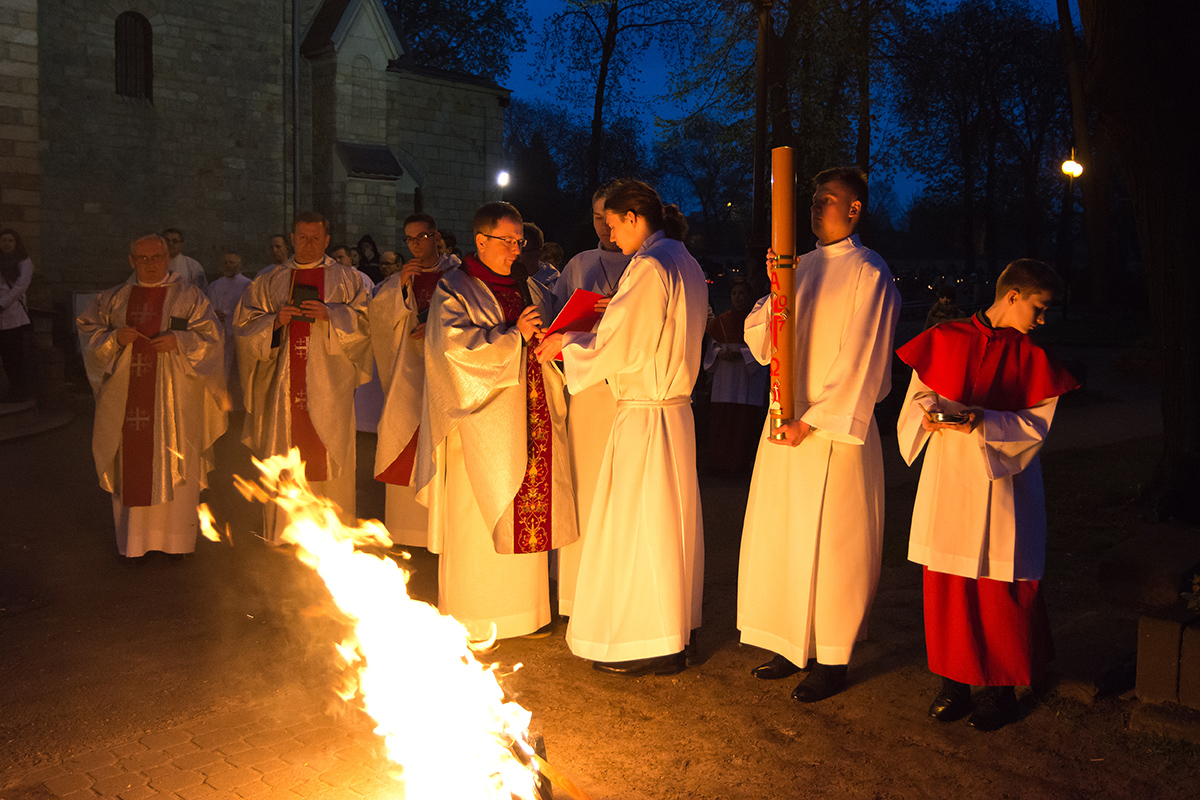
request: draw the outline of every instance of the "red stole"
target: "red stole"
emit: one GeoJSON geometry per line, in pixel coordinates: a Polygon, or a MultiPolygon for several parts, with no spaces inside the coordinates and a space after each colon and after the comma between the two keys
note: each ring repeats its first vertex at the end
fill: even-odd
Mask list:
{"type": "MultiPolygon", "coordinates": [[[[553,431],[541,368],[531,347],[525,347],[527,386],[527,463],[524,479],[514,499],[514,554],[546,552],[553,548],[551,525],[552,469],[552,447],[553,431]]],[[[506,323],[513,326],[526,305],[511,276],[497,275],[471,255],[463,263],[467,272],[485,284],[499,303],[506,323]]]]}
{"type": "MultiPolygon", "coordinates": [[[[419,426],[406,446],[389,467],[377,476],[377,480],[394,485],[410,486],[415,462],[419,432],[419,426]]],[[[426,311],[430,307],[431,299],[444,270],[417,273],[414,277],[410,289],[418,312],[426,311]]]]}
{"type": "Polygon", "coordinates": [[[706,333],[717,342],[745,344],[744,329],[747,313],[741,313],[732,309],[716,317],[707,325],[706,333]]]}
{"type": "Polygon", "coordinates": [[[168,287],[134,285],[131,289],[127,305],[125,325],[134,328],[146,338],[140,337],[133,342],[127,401],[123,426],[121,450],[121,482],[120,497],[122,505],[130,507],[151,505],[155,450],[156,392],[158,364],[158,355],[149,340],[163,331],[163,308],[168,287]]]}
{"type": "MultiPolygon", "coordinates": [[[[308,481],[323,481],[328,480],[327,451],[313,425],[308,409],[307,377],[306,373],[311,323],[292,319],[288,325],[288,352],[290,381],[289,390],[291,421],[291,444],[299,449],[301,457],[306,466],[305,474],[308,481]]],[[[318,291],[318,298],[323,301],[325,296],[324,266],[314,268],[293,270],[293,283],[315,287],[318,291]]]]}
{"type": "Polygon", "coordinates": [[[916,371],[921,381],[942,396],[956,402],[997,411],[1015,411],[1031,408],[1047,398],[1056,397],[1078,387],[1078,383],[1071,375],[1028,336],[1012,328],[993,329],[984,324],[976,315],[969,319],[946,322],[925,331],[897,350],[897,355],[916,371]]]}

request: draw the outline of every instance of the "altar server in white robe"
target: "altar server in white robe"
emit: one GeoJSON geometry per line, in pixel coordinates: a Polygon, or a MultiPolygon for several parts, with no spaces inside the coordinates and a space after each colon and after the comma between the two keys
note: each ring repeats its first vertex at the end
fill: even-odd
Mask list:
{"type": "MultiPolygon", "coordinates": [[[[580,558],[587,533],[591,509],[610,432],[617,408],[615,396],[606,382],[602,381],[580,391],[568,393],[567,425],[580,535],[580,540],[557,550],[557,589],[560,615],[570,616],[572,612],[580,558]]],[[[566,264],[554,288],[555,314],[562,308],[576,289],[595,292],[611,298],[630,259],[613,241],[605,217],[604,204],[605,194],[615,183],[610,182],[601,186],[593,196],[593,225],[599,239],[597,248],[579,253],[566,264]]]]}
{"type": "MultiPolygon", "coordinates": [[[[354,388],[370,379],[371,360],[364,285],[356,270],[342,266],[324,254],[329,243],[328,222],[320,214],[306,212],[296,216],[291,237],[295,254],[279,267],[259,274],[247,289],[235,314],[238,360],[247,411],[242,440],[260,458],[287,453],[294,446],[306,463],[306,477],[315,493],[336,502],[346,523],[355,521],[355,442],[354,388]]],[[[273,503],[265,507],[264,536],[273,543],[279,543],[288,521],[273,503]]]]}
{"type": "Polygon", "coordinates": [[[684,654],[694,628],[700,627],[703,580],[703,530],[696,467],[694,423],[690,396],[700,369],[702,342],[707,315],[707,286],[703,272],[681,241],[668,237],[668,231],[682,237],[682,217],[676,208],[665,209],[655,190],[643,183],[629,180],[614,187],[603,202],[613,240],[632,258],[595,332],[547,335],[538,352],[546,360],[561,352],[568,387],[577,392],[607,380],[618,402],[583,546],[567,642],[573,654],[593,660],[595,669],[617,675],[675,674],[687,666],[684,654]]]}
{"type": "Polygon", "coordinates": [[[415,470],[418,501],[429,508],[429,549],[439,554],[439,610],[456,618],[476,637],[506,638],[534,633],[550,624],[547,551],[575,540],[577,532],[565,429],[565,406],[561,376],[553,365],[540,365],[529,345],[548,310],[548,291],[513,264],[520,252],[523,233],[520,213],[508,203],[496,202],[484,205],[474,217],[476,254],[442,277],[432,298],[426,332],[425,388],[415,470]]]}
{"type": "MultiPolygon", "coordinates": [[[[783,428],[784,441],[771,440],[768,420],[758,447],[746,513],[739,563],[738,623],[742,641],[779,654],[753,671],[757,678],[776,679],[793,675],[813,657],[817,661],[791,695],[800,702],[816,702],[840,691],[855,642],[865,636],[866,622],[879,575],[883,529],[884,477],[879,435],[872,411],[889,391],[893,336],[901,300],[887,266],[877,254],[862,246],[854,230],[867,203],[867,182],[855,168],[837,168],[817,174],[810,217],[818,248],[797,259],[794,381],[796,405],[794,419],[783,428]]],[[[771,360],[769,297],[762,299],[745,321],[745,340],[761,364],[771,360]]]]}
{"type": "Polygon", "coordinates": [[[198,525],[199,494],[212,467],[212,446],[227,425],[223,361],[223,332],[208,300],[200,290],[169,270],[167,244],[159,235],[150,235],[133,241],[129,258],[137,279],[101,293],[76,321],[88,376],[96,396],[93,454],[101,486],[111,493],[118,552],[133,559],[153,550],[179,555],[194,552],[198,525]]]}
{"type": "Polygon", "coordinates": [[[242,273],[243,261],[237,253],[225,252],[222,256],[222,276],[209,284],[206,293],[222,326],[225,344],[225,373],[227,389],[233,407],[239,409],[243,406],[240,381],[236,365],[236,350],[234,334],[234,314],[244,292],[252,280],[242,273]]]}
{"type": "MultiPolygon", "coordinates": [[[[424,392],[425,334],[431,300],[442,275],[459,264],[457,257],[438,253],[439,236],[434,218],[421,212],[406,218],[404,226],[406,244],[414,257],[397,270],[392,270],[380,284],[368,307],[373,348],[385,399],[379,421],[374,476],[385,485],[385,524],[394,545],[428,547],[428,510],[416,501],[416,488],[412,481],[424,392]]],[[[381,268],[387,271],[397,261],[397,254],[387,250],[381,257],[381,268]]]]}

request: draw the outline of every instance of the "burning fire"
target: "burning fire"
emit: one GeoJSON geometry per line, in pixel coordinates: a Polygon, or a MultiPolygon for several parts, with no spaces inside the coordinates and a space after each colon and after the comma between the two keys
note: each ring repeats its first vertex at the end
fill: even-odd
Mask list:
{"type": "MultiPolygon", "coordinates": [[[[406,800],[429,798],[484,798],[534,800],[538,795],[534,768],[551,773],[545,762],[533,755],[528,732],[531,714],[515,702],[507,701],[497,679],[498,665],[484,666],[474,655],[492,642],[472,642],[465,627],[429,604],[411,599],[407,592],[408,575],[394,560],[357,549],[365,546],[390,547],[388,533],[378,522],[368,521],[353,529],[340,523],[334,505],[310,492],[297,449],[287,455],[254,462],[262,474],[258,486],[237,477],[237,487],[247,498],[277,502],[292,520],[282,538],[296,546],[299,559],[322,577],[338,609],[350,620],[353,629],[337,649],[344,666],[340,697],[363,708],[376,723],[406,800]]],[[[207,507],[201,506],[201,528],[206,538],[221,541],[207,507]]]]}

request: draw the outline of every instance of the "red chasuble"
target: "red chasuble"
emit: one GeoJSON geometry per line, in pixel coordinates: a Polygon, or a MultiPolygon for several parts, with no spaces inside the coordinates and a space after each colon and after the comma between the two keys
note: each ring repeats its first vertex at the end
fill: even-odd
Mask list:
{"type": "MultiPolygon", "coordinates": [[[[1053,644],[1039,581],[999,581],[986,578],[972,579],[924,569],[924,611],[929,668],[936,674],[973,685],[1009,686],[1030,685],[1053,655],[1053,644]]],[[[897,350],[899,357],[914,369],[922,382],[949,400],[994,411],[1020,411],[1078,387],[1078,382],[1026,335],[1012,328],[992,329],[978,314],[969,319],[946,322],[929,329],[897,350]]]]}
{"type": "MultiPolygon", "coordinates": [[[[155,403],[158,356],[148,338],[138,337],[132,345],[132,356],[121,448],[121,504],[127,507],[151,505],[155,450],[154,434],[157,409],[155,403]]],[[[155,337],[163,331],[163,308],[167,290],[167,286],[148,286],[134,285],[131,289],[126,312],[125,326],[134,328],[145,337],[155,337]]]]}
{"type": "MultiPolygon", "coordinates": [[[[310,481],[323,481],[328,480],[327,451],[315,429],[308,411],[307,386],[307,363],[311,324],[294,319],[288,323],[288,350],[290,381],[291,444],[299,449],[301,457],[305,464],[305,476],[310,481]]],[[[324,301],[324,266],[314,268],[293,270],[293,283],[315,287],[318,291],[318,299],[324,301]]]]}
{"type": "MultiPolygon", "coordinates": [[[[553,434],[541,367],[531,347],[525,347],[527,386],[527,464],[524,479],[514,499],[514,554],[545,552],[553,548],[551,536],[552,458],[551,446],[553,434]]],[[[497,275],[472,256],[468,256],[463,264],[467,272],[485,284],[499,303],[506,323],[514,326],[525,305],[512,277],[497,275]]]]}
{"type": "MultiPolygon", "coordinates": [[[[389,467],[377,476],[377,480],[394,485],[410,486],[415,463],[419,432],[419,427],[414,432],[409,442],[389,467]]],[[[410,288],[418,313],[428,311],[435,289],[445,270],[416,273],[410,288]]]]}

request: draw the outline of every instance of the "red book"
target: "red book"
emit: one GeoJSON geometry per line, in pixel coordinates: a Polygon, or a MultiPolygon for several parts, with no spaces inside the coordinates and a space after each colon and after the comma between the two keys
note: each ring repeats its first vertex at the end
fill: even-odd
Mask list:
{"type": "Polygon", "coordinates": [[[545,330],[546,335],[558,332],[590,332],[602,316],[603,312],[595,310],[596,303],[606,295],[580,289],[576,289],[560,312],[545,330]]]}

